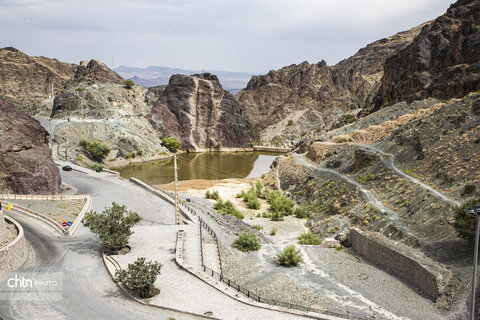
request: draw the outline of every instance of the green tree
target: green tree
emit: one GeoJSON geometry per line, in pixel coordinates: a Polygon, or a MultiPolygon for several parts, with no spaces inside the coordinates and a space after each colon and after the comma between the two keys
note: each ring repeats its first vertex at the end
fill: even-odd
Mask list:
{"type": "Polygon", "coordinates": [[[90,231],[98,235],[100,239],[107,248],[112,251],[118,251],[127,245],[129,237],[132,233],[131,228],[143,219],[136,213],[132,211],[127,211],[126,206],[117,204],[118,203],[113,202],[111,207],[107,207],[100,213],[93,211],[87,212],[82,220],[83,224],[90,229],[90,231]]]}
{"type": "Polygon", "coordinates": [[[126,89],[130,89],[132,88],[134,84],[133,80],[129,79],[126,79],[124,82],[124,86],[126,89]]]}
{"type": "Polygon", "coordinates": [[[243,231],[235,241],[233,241],[232,245],[239,250],[244,252],[255,251],[260,249],[261,245],[257,238],[254,234],[243,231]]]}
{"type": "Polygon", "coordinates": [[[157,291],[154,286],[157,276],[161,274],[161,269],[163,265],[157,262],[151,262],[153,261],[146,262],[146,257],[142,257],[129,264],[126,270],[117,270],[113,281],[122,283],[124,286],[138,294],[142,298],[148,298],[153,296],[157,291]]]}
{"type": "Polygon", "coordinates": [[[313,233],[309,231],[310,232],[305,232],[301,234],[298,238],[299,242],[299,244],[304,245],[320,245],[322,241],[320,238],[316,237],[313,233]]]}
{"type": "Polygon", "coordinates": [[[276,262],[279,265],[289,267],[296,266],[301,262],[303,261],[302,256],[301,258],[300,250],[295,247],[296,246],[292,244],[292,245],[287,246],[284,250],[277,255],[276,262]]]}
{"type": "Polygon", "coordinates": [[[172,151],[174,151],[180,148],[181,143],[176,138],[172,137],[165,137],[167,138],[163,138],[162,141],[163,145],[168,149],[172,151]]]}
{"type": "Polygon", "coordinates": [[[110,152],[110,148],[108,145],[97,140],[90,141],[85,139],[81,139],[78,144],[89,154],[92,159],[98,162],[102,162],[108,155],[110,152]]]}
{"type": "Polygon", "coordinates": [[[464,239],[471,241],[475,238],[476,219],[477,219],[475,215],[464,212],[466,208],[473,208],[477,205],[480,205],[480,199],[473,199],[463,203],[462,206],[456,208],[455,213],[455,222],[454,227],[459,236],[464,239]]]}

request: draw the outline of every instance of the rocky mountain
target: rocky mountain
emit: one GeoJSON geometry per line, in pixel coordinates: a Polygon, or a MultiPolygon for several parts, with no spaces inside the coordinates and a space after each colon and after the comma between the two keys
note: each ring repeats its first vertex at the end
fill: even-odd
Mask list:
{"type": "Polygon", "coordinates": [[[76,83],[74,84],[85,82],[89,84],[98,83],[110,83],[121,84],[124,82],[123,78],[100,61],[95,59],[93,59],[88,62],[86,61],[81,61],[77,68],[71,83],[76,83]]]}
{"type": "MultiPolygon", "coordinates": [[[[144,68],[130,67],[121,65],[113,70],[125,78],[132,79],[135,83],[147,88],[155,86],[167,85],[171,76],[177,74],[189,75],[201,73],[201,71],[188,70],[184,69],[155,66],[144,68]]],[[[254,74],[243,72],[234,72],[218,70],[205,70],[205,72],[215,74],[224,88],[231,93],[234,94],[238,93],[241,89],[245,88],[248,82],[253,75],[254,74]]]]}
{"type": "Polygon", "coordinates": [[[420,31],[422,26],[415,28],[375,42],[360,50],[353,56],[340,62],[334,66],[329,66],[323,61],[316,64],[311,64],[304,62],[298,65],[291,65],[278,70],[271,71],[265,75],[252,77],[246,88],[236,96],[244,113],[255,128],[263,133],[263,138],[272,139],[276,136],[284,139],[299,138],[301,133],[319,126],[328,129],[333,120],[345,113],[357,113],[372,101],[380,84],[383,72],[383,65],[388,58],[408,45],[420,31]],[[286,124],[291,119],[295,128],[295,121],[307,111],[316,113],[313,117],[309,115],[310,121],[302,122],[302,129],[292,133],[292,127],[275,128],[271,127],[282,121],[286,124]]]}
{"type": "Polygon", "coordinates": [[[0,193],[37,194],[54,194],[59,192],[61,180],[59,170],[52,159],[51,150],[49,147],[49,134],[40,124],[40,123],[19,110],[14,106],[0,99],[0,193]]]}
{"type": "Polygon", "coordinates": [[[444,99],[455,97],[459,98],[464,96],[468,93],[480,89],[480,2],[475,0],[460,0],[451,6],[446,13],[438,18],[432,24],[426,25],[412,43],[387,60],[384,75],[382,79],[381,87],[375,100],[375,110],[382,106],[399,101],[410,101],[433,97],[444,99]]]}
{"type": "Polygon", "coordinates": [[[8,98],[20,109],[30,114],[48,113],[51,108],[51,86],[53,85],[54,95],[63,89],[65,85],[74,75],[77,67],[72,64],[61,62],[55,59],[51,59],[43,57],[31,57],[14,48],[9,47],[0,49],[0,95],[8,98]]]}
{"type": "Polygon", "coordinates": [[[235,98],[228,92],[223,89],[216,76],[206,73],[189,76],[183,75],[175,75],[170,78],[170,82],[160,94],[160,98],[150,112],[148,119],[155,129],[163,136],[173,136],[181,140],[183,149],[196,150],[208,148],[231,147],[249,147],[255,139],[254,130],[243,114],[235,98]]]}

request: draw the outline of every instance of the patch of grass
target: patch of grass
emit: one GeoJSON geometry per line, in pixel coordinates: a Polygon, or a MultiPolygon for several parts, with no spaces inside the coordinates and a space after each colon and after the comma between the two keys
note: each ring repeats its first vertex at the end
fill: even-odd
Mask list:
{"type": "Polygon", "coordinates": [[[270,231],[270,235],[273,236],[275,236],[278,230],[278,228],[276,227],[272,227],[270,231]]]}
{"type": "Polygon", "coordinates": [[[244,215],[237,209],[236,209],[231,201],[227,201],[225,202],[221,199],[219,199],[214,205],[214,207],[217,211],[223,215],[230,215],[235,217],[238,219],[243,219],[244,215]]]}
{"type": "Polygon", "coordinates": [[[359,174],[356,178],[356,181],[362,184],[366,184],[368,181],[373,180],[377,177],[374,174],[370,173],[363,176],[359,174]]]}
{"type": "Polygon", "coordinates": [[[259,231],[262,231],[263,229],[263,227],[261,225],[255,224],[253,225],[252,226],[252,227],[259,231]]]}

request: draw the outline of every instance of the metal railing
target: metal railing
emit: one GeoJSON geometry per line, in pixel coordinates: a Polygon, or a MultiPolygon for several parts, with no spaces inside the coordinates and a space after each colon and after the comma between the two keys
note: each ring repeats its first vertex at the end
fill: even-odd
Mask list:
{"type": "MultiPolygon", "coordinates": [[[[277,300],[264,298],[256,294],[248,289],[241,286],[235,282],[223,276],[223,272],[219,273],[204,265],[202,242],[202,227],[213,237],[217,245],[217,249],[220,265],[220,270],[223,271],[222,266],[218,241],[217,236],[211,227],[197,214],[196,210],[187,205],[185,201],[180,204],[198,218],[200,226],[200,240],[201,244],[200,249],[203,272],[215,279],[224,283],[235,290],[249,298],[257,302],[304,312],[309,312],[322,314],[349,319],[367,319],[364,318],[353,316],[349,314],[343,314],[321,309],[309,307],[277,300]]],[[[152,186],[151,187],[172,198],[174,197],[173,193],[164,191],[152,186]]],[[[206,213],[212,217],[215,217],[209,211],[199,210],[206,213]]]]}

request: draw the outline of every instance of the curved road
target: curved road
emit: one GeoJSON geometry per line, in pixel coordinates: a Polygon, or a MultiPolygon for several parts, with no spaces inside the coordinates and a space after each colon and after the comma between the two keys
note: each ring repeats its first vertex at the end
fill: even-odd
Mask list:
{"type": "MultiPolygon", "coordinates": [[[[63,273],[63,300],[54,302],[48,294],[36,293],[40,301],[13,301],[4,296],[0,298],[0,318],[5,319],[113,319],[167,319],[171,317],[177,319],[202,319],[202,317],[141,305],[127,297],[111,280],[103,264],[101,257],[102,246],[99,240],[81,225],[74,237],[65,237],[58,235],[48,227],[38,221],[13,214],[9,214],[23,226],[28,244],[29,254],[26,263],[16,272],[43,272],[47,271],[63,273]]],[[[139,212],[144,218],[143,224],[147,225],[171,223],[174,219],[173,208],[157,197],[143,197],[145,191],[119,179],[101,179],[73,171],[68,173],[62,172],[63,181],[76,188],[80,193],[82,188],[93,197],[93,210],[101,210],[112,201],[127,205],[129,209],[139,212]],[[103,199],[106,190],[110,191],[108,201],[103,199]],[[114,192],[113,198],[110,192],[114,192]]]]}

